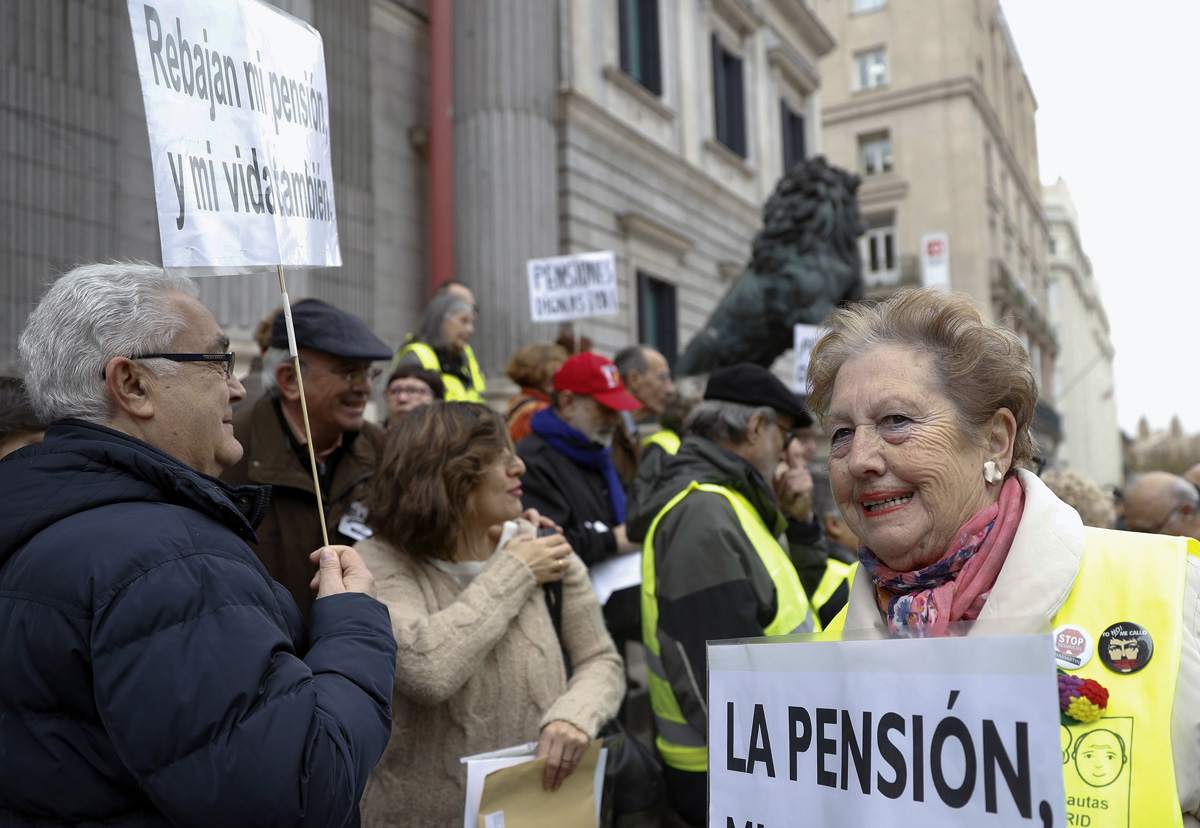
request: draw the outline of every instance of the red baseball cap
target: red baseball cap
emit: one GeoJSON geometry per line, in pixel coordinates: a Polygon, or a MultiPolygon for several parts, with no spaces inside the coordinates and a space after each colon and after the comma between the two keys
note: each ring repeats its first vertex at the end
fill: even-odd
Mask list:
{"type": "Polygon", "coordinates": [[[553,375],[553,386],[558,391],[568,391],[593,397],[604,406],[617,411],[641,409],[643,404],[626,392],[619,372],[613,362],[593,352],[585,351],[566,360],[553,375]]]}

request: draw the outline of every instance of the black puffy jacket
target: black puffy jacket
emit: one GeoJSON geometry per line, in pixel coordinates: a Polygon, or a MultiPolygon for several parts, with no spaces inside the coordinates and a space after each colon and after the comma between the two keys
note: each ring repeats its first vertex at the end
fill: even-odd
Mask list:
{"type": "Polygon", "coordinates": [[[538,433],[530,433],[517,444],[516,452],[526,465],[526,473],[521,477],[523,507],[535,509],[561,526],[575,553],[590,567],[616,554],[617,542],[612,530],[617,523],[610,502],[605,476],[602,471],[580,465],[552,446],[538,433]]]}
{"type": "Polygon", "coordinates": [[[269,490],[257,487],[232,488],[125,434],[81,421],[62,421],[49,428],[44,444],[24,449],[0,462],[0,780],[0,826],[100,825],[113,826],[341,826],[354,821],[362,788],[390,735],[390,695],[397,650],[385,606],[362,594],[323,597],[312,611],[310,644],[295,602],[266,572],[246,543],[265,507],[269,490]]]}

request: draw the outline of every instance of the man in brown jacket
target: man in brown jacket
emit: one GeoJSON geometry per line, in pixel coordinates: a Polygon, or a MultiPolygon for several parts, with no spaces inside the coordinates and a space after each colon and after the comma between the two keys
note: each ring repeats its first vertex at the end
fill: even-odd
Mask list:
{"type": "MultiPolygon", "coordinates": [[[[363,420],[373,381],[382,370],[371,363],[391,359],[393,351],[357,317],[317,299],[303,299],[291,307],[330,544],[351,545],[370,536],[365,505],[368,484],[375,471],[384,436],[382,428],[363,420]]],[[[270,484],[272,491],[268,513],[258,530],[259,543],[254,549],[272,577],[289,589],[306,617],[315,597],[308,585],[316,570],[304,552],[323,545],[301,410],[299,386],[288,350],[285,322],[281,311],[273,322],[269,349],[263,357],[263,385],[267,393],[252,407],[234,415],[234,433],[244,450],[241,460],[220,476],[234,485],[270,484]]]]}

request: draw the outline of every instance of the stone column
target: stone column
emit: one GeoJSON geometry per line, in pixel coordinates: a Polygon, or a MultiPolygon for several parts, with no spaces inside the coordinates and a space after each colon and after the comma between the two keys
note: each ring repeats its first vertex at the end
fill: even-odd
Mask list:
{"type": "Polygon", "coordinates": [[[528,258],[558,255],[557,148],[556,114],[558,29],[558,4],[542,0],[462,1],[455,4],[454,62],[455,277],[473,287],[480,310],[473,344],[493,391],[509,356],[523,343],[555,336],[555,325],[531,326],[524,264],[528,258]]]}

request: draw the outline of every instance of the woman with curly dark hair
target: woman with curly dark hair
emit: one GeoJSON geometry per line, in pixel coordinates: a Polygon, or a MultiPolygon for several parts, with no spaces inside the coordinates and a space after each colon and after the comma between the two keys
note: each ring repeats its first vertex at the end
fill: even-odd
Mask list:
{"type": "Polygon", "coordinates": [[[437,402],[412,410],[388,437],[380,469],[374,478],[369,507],[375,535],[356,546],[376,578],[378,598],[388,605],[399,650],[393,693],[393,734],[388,748],[369,781],[361,806],[364,826],[451,825],[461,820],[466,780],[460,757],[536,740],[538,755],[548,757],[544,785],[553,790],[571,773],[603,723],[615,716],[624,692],[623,665],[606,630],[584,565],[560,533],[537,537],[537,513],[522,514],[520,476],[524,471],[501,416],[482,404],[437,402]],[[548,612],[542,585],[562,581],[561,641],[548,612]],[[565,649],[573,670],[568,684],[563,655],[565,649]]]}

